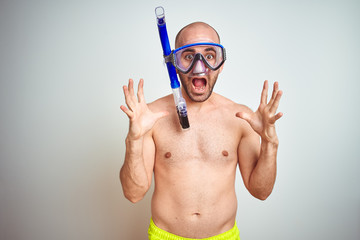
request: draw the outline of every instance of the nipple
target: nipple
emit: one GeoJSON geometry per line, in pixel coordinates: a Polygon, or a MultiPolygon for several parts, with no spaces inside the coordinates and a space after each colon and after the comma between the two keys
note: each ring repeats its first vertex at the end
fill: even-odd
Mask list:
{"type": "Polygon", "coordinates": [[[168,151],[165,155],[165,158],[170,158],[171,157],[171,153],[169,152],[168,151]]]}
{"type": "Polygon", "coordinates": [[[223,152],[222,150],[222,155],[226,157],[230,154],[225,150],[223,152]]]}

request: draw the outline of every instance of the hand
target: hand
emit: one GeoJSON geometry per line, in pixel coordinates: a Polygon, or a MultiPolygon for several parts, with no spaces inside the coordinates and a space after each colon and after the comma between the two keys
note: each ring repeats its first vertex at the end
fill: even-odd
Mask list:
{"type": "Polygon", "coordinates": [[[240,112],[236,113],[236,116],[243,119],[247,121],[253,129],[256,132],[260,135],[263,141],[271,142],[276,143],[278,142],[277,136],[275,130],[275,122],[284,115],[280,112],[276,114],[277,109],[283,92],[277,88],[279,84],[275,81],[273,88],[272,96],[269,102],[267,104],[268,86],[268,81],[266,80],[263,87],[260,104],[256,112],[252,113],[240,112]]]}
{"type": "Polygon", "coordinates": [[[123,85],[124,96],[125,94],[125,100],[128,108],[123,105],[120,106],[120,109],[129,117],[130,123],[128,138],[132,140],[136,140],[142,137],[150,130],[151,130],[154,125],[159,119],[169,114],[165,111],[154,113],[148,108],[144,98],[143,87],[144,82],[143,79],[140,79],[138,86],[137,98],[134,93],[133,80],[129,79],[128,87],[123,85]]]}

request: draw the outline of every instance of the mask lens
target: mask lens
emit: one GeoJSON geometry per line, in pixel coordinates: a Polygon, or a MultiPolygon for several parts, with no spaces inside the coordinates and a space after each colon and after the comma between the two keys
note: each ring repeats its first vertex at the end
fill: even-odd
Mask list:
{"type": "Polygon", "coordinates": [[[224,61],[223,50],[221,46],[216,45],[202,44],[198,45],[190,44],[192,45],[182,47],[174,51],[174,58],[176,67],[181,71],[188,72],[190,67],[191,69],[194,64],[193,64],[196,54],[200,53],[207,64],[210,68],[215,69],[224,61]]]}

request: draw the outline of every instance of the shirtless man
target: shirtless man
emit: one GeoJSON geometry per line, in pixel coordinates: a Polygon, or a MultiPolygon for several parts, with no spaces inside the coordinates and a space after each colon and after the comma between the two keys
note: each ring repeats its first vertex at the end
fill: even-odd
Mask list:
{"type": "MultiPolygon", "coordinates": [[[[275,121],[281,117],[282,113],[276,113],[282,93],[278,87],[278,83],[274,83],[272,95],[268,102],[268,81],[264,82],[259,108],[254,112],[247,107],[236,103],[212,91],[223,65],[215,71],[208,69],[203,60],[198,60],[187,74],[178,71],[182,86],[182,92],[187,104],[190,128],[184,132],[181,128],[174,104],[173,96],[169,95],[159,99],[152,103],[146,104],[143,91],[143,79],[139,81],[137,96],[134,92],[133,79],[129,80],[128,86],[123,87],[127,107],[121,106],[121,110],[130,118],[129,130],[126,140],[126,151],[125,160],[120,172],[120,177],[125,197],[134,203],[142,199],[150,187],[154,171],[155,185],[151,207],[152,218],[149,230],[149,239],[179,239],[186,238],[197,239],[214,237],[210,239],[239,239],[239,234],[235,222],[237,207],[237,200],[235,192],[235,179],[237,164],[239,166],[244,184],[250,193],[258,199],[265,200],[272,192],[276,175],[276,160],[278,145],[278,140],[275,130],[275,121]],[[194,69],[198,68],[197,63],[207,70],[197,75],[194,69]]],[[[198,42],[221,43],[217,33],[211,26],[197,21],[184,27],[179,33],[176,39],[176,48],[198,42]]],[[[209,61],[213,57],[195,47],[188,52],[193,56],[198,51],[209,61]]]]}

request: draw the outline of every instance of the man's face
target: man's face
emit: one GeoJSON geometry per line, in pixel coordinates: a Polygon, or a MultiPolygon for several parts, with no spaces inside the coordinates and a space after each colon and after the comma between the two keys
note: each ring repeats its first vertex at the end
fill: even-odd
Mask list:
{"type": "MultiPolygon", "coordinates": [[[[210,70],[205,64],[198,60],[194,65],[190,72],[186,74],[178,72],[181,82],[182,86],[189,97],[192,101],[197,102],[202,102],[207,100],[210,96],[217,80],[218,76],[221,71],[223,66],[219,69],[215,71],[210,70]],[[200,74],[205,71],[207,74],[200,74]]],[[[177,43],[177,48],[188,44],[203,42],[219,43],[218,37],[215,31],[209,27],[201,25],[196,25],[187,28],[183,30],[181,34],[177,43]]],[[[207,53],[203,53],[199,48],[199,51],[205,57],[207,53]]],[[[198,50],[195,46],[194,51],[198,51],[198,50]]]]}

